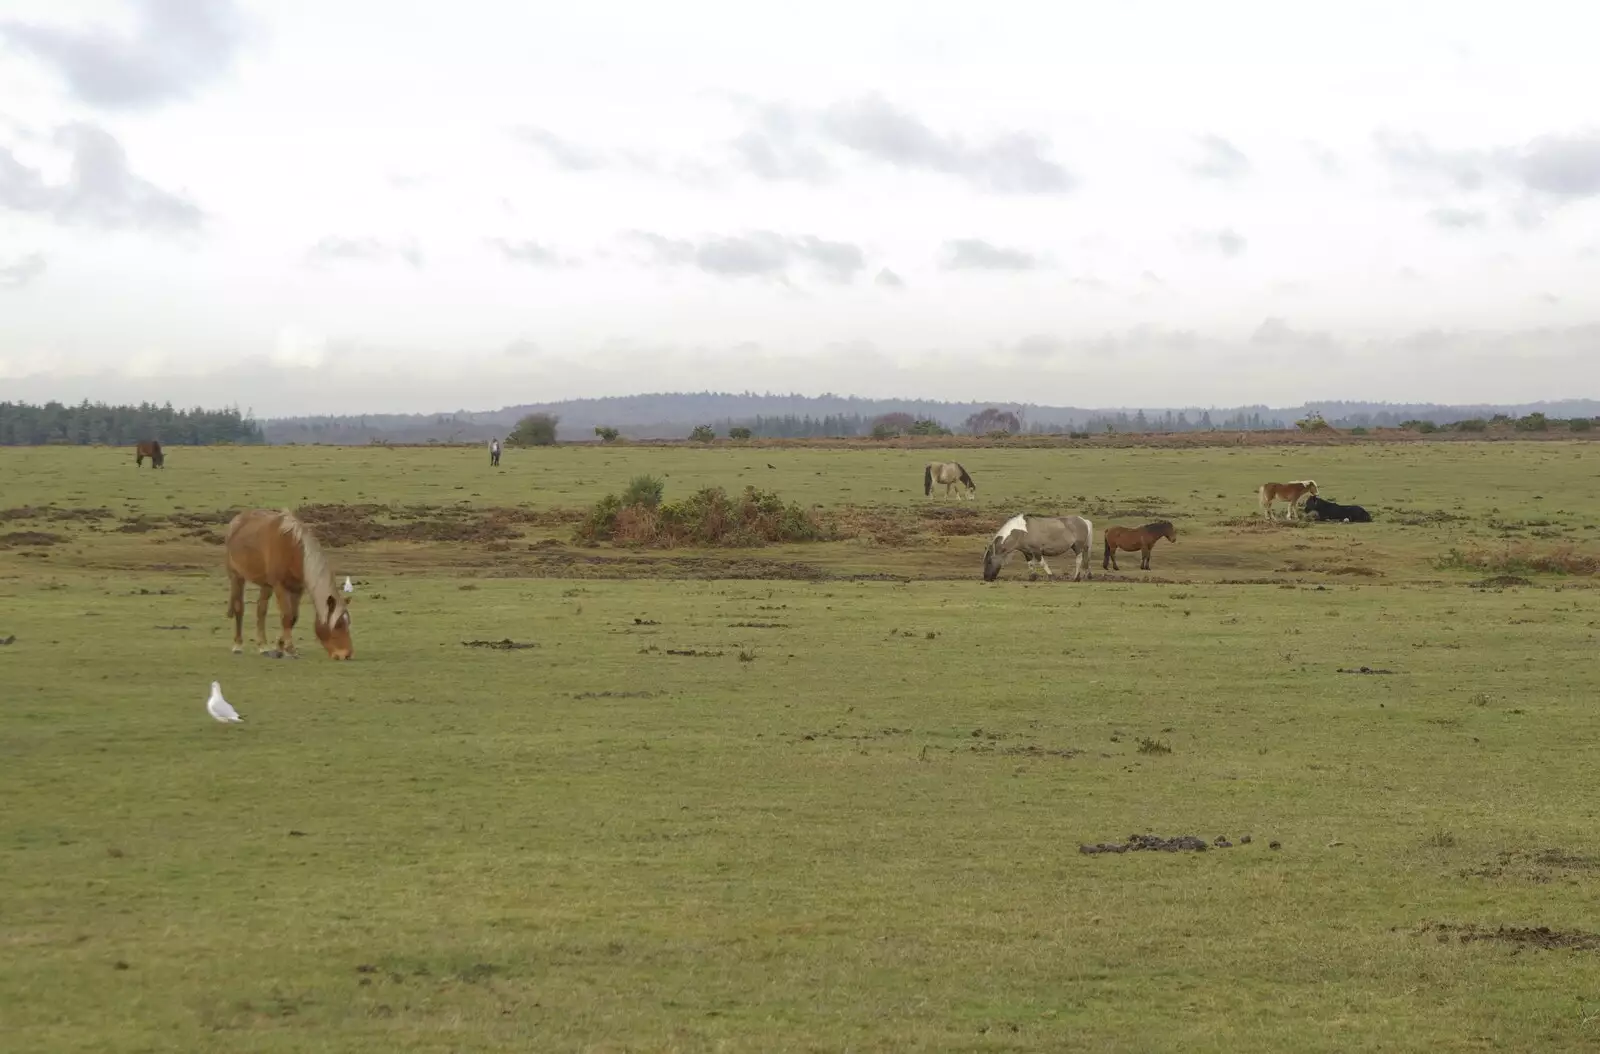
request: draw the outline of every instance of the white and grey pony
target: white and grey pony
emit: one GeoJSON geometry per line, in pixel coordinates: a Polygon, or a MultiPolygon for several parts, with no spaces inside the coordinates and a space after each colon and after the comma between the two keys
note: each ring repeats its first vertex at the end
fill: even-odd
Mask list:
{"type": "Polygon", "coordinates": [[[1018,514],[1004,523],[994,535],[984,554],[983,580],[993,582],[1011,555],[1019,551],[1025,555],[1031,574],[1042,568],[1047,575],[1054,576],[1044,558],[1072,553],[1076,558],[1073,581],[1091,577],[1089,566],[1093,540],[1092,521],[1077,515],[1054,517],[1018,514]]]}
{"type": "Polygon", "coordinates": [[[950,496],[952,489],[958,484],[964,486],[965,492],[957,490],[956,495],[958,500],[964,496],[976,501],[976,485],[967,471],[959,462],[931,462],[926,465],[924,474],[925,496],[931,495],[934,483],[946,485],[946,498],[950,496]]]}

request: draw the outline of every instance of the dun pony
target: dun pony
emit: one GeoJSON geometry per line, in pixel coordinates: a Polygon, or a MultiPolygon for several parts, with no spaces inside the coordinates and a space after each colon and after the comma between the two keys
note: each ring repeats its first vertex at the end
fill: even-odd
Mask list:
{"type": "Polygon", "coordinates": [[[1088,519],[1075,515],[1052,517],[1018,514],[1007,521],[998,529],[985,551],[983,577],[985,581],[994,581],[1004,564],[1014,552],[1023,552],[1032,574],[1040,568],[1053,577],[1045,557],[1074,553],[1076,560],[1073,581],[1089,577],[1088,562],[1092,549],[1092,524],[1088,519]]]}
{"type": "Polygon", "coordinates": [[[1163,537],[1175,544],[1177,533],[1174,526],[1169,521],[1158,521],[1136,528],[1114,526],[1107,529],[1104,535],[1103,569],[1120,570],[1116,562],[1116,551],[1141,551],[1140,570],[1151,570],[1150,560],[1152,548],[1163,537]]]}
{"type": "Polygon", "coordinates": [[[164,455],[159,441],[153,440],[146,440],[136,443],[136,467],[142,467],[143,458],[148,457],[152,460],[153,468],[164,468],[164,455]]]}
{"type": "MultiPolygon", "coordinates": [[[[931,495],[934,483],[944,484],[946,488],[947,499],[958,483],[966,488],[964,496],[976,500],[976,486],[971,476],[961,464],[953,462],[931,462],[926,465],[924,474],[925,496],[931,495]]],[[[963,496],[963,492],[957,489],[956,494],[958,500],[963,496]]]]}
{"type": "Polygon", "coordinates": [[[1300,480],[1287,483],[1263,483],[1258,490],[1258,500],[1263,515],[1270,520],[1272,503],[1283,500],[1287,506],[1285,519],[1294,518],[1301,512],[1298,504],[1304,497],[1317,495],[1317,483],[1313,480],[1300,480]]]}
{"type": "Polygon", "coordinates": [[[262,654],[296,657],[292,637],[303,593],[311,593],[315,634],[331,658],[341,660],[353,658],[348,601],[335,593],[332,571],[310,529],[287,510],[255,509],[239,513],[230,521],[225,538],[226,565],[230,581],[229,615],[236,621],[232,652],[243,652],[242,629],[245,605],[244,593],[247,582],[261,587],[257,605],[258,646],[262,654]],[[266,617],[269,601],[275,595],[282,625],[277,651],[267,648],[266,617]]]}

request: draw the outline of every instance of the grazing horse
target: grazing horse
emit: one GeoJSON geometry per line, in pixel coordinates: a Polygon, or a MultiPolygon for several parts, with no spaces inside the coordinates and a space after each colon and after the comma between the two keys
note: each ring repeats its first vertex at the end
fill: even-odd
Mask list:
{"type": "MultiPolygon", "coordinates": [[[[966,487],[965,496],[976,501],[976,486],[970,475],[961,464],[954,462],[931,462],[926,465],[924,474],[925,496],[931,495],[934,484],[938,483],[946,485],[946,498],[958,483],[966,487]]],[[[956,494],[958,501],[963,495],[963,491],[956,490],[956,494]]]]}
{"type": "Polygon", "coordinates": [[[1120,570],[1116,562],[1116,552],[1120,550],[1128,552],[1142,551],[1140,570],[1151,570],[1150,560],[1152,548],[1163,537],[1175,544],[1177,533],[1173,525],[1167,521],[1158,521],[1136,528],[1113,526],[1104,532],[1104,544],[1103,569],[1120,570]]]}
{"type": "Polygon", "coordinates": [[[1339,521],[1353,523],[1369,523],[1373,521],[1368,511],[1358,505],[1344,505],[1323,499],[1319,496],[1314,495],[1306,499],[1304,509],[1306,514],[1315,516],[1321,521],[1339,521]]]}
{"type": "Polygon", "coordinates": [[[245,606],[244,593],[247,582],[261,587],[257,608],[258,647],[263,655],[296,657],[291,630],[296,625],[302,594],[311,593],[315,633],[330,657],[339,660],[353,658],[348,600],[336,594],[331,570],[310,529],[287,510],[256,509],[238,513],[228,525],[225,540],[226,565],[230,581],[229,615],[235,619],[234,654],[243,652],[242,629],[245,606]],[[277,650],[269,649],[266,640],[266,616],[270,597],[276,596],[282,627],[277,650]]]}
{"type": "Polygon", "coordinates": [[[1092,523],[1087,519],[1077,515],[1054,517],[1018,514],[1004,523],[994,535],[984,554],[983,580],[993,581],[1013,552],[1021,551],[1025,555],[1031,574],[1037,574],[1036,564],[1053,578],[1053,574],[1045,560],[1046,556],[1073,553],[1076,559],[1073,581],[1092,576],[1088,571],[1088,561],[1092,548],[1092,523]]]}
{"type": "Polygon", "coordinates": [[[145,457],[149,457],[152,461],[153,468],[164,468],[164,455],[159,441],[153,440],[146,440],[136,443],[136,467],[142,467],[142,462],[145,457]]]}
{"type": "Polygon", "coordinates": [[[1300,480],[1287,483],[1263,483],[1258,490],[1258,501],[1263,514],[1267,519],[1271,520],[1271,505],[1277,501],[1284,501],[1288,507],[1285,514],[1285,519],[1294,518],[1298,510],[1298,504],[1305,496],[1316,496],[1318,487],[1314,480],[1300,480]]]}

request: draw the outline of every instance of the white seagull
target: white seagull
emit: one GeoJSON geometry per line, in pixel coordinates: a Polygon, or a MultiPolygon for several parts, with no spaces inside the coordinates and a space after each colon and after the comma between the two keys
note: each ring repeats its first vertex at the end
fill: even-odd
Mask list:
{"type": "Polygon", "coordinates": [[[211,687],[211,693],[206,705],[208,711],[213,718],[222,723],[242,722],[242,718],[231,705],[223,698],[219,682],[213,681],[211,687]]]}
{"type": "Polygon", "coordinates": [[[353,585],[349,576],[347,575],[344,581],[343,588],[343,592],[348,594],[353,592],[353,585]]]}

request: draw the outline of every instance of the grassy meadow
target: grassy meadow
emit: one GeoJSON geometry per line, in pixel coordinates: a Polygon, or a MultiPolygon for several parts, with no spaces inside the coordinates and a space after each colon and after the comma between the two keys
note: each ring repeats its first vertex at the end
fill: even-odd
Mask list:
{"type": "Polygon", "coordinates": [[[1600,1046],[1600,676],[1595,673],[1600,446],[1550,441],[1119,449],[962,449],[979,501],[922,496],[923,449],[678,446],[508,450],[497,472],[479,448],[170,448],[165,470],[136,469],[128,449],[0,448],[0,652],[0,1051],[1117,1051],[1590,1050],[1600,1046]],[[338,576],[353,575],[355,662],[328,662],[302,613],[299,662],[231,654],[219,533],[229,509],[311,506],[338,576]],[[624,549],[571,543],[584,507],[645,471],[665,477],[669,500],[709,485],[767,488],[828,516],[840,540],[739,550],[624,549]],[[1088,513],[1097,528],[1169,517],[1180,532],[1141,573],[1136,552],[1088,582],[1029,581],[1019,558],[990,586],[978,580],[985,534],[1019,510],[1088,513]],[[1379,522],[1293,526],[1258,523],[1258,483],[1306,477],[1379,522]],[[1137,833],[1199,836],[1207,852],[1081,852],[1137,833]],[[246,721],[222,727],[202,707],[213,678],[246,721]]]}

